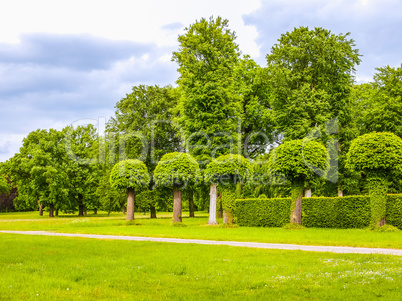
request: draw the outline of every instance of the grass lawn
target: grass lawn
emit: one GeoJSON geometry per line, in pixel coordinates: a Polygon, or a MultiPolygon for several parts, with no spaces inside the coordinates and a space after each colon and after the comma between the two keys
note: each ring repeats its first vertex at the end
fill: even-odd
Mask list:
{"type": "MultiPolygon", "coordinates": [[[[136,213],[134,222],[127,223],[124,216],[120,213],[113,213],[109,218],[106,213],[92,214],[82,217],[75,215],[63,215],[51,219],[46,216],[40,217],[37,212],[22,212],[17,213],[0,213],[0,230],[42,230],[71,233],[104,234],[163,237],[174,238],[185,238],[240,241],[318,245],[370,247],[402,249],[402,231],[391,233],[382,233],[374,232],[363,229],[333,229],[311,228],[303,230],[287,230],[280,228],[254,228],[249,227],[225,228],[221,226],[207,226],[208,214],[204,212],[196,212],[196,218],[183,218],[183,223],[187,227],[176,227],[172,225],[171,219],[172,213],[158,213],[158,219],[150,219],[148,214],[136,213]]],[[[222,225],[222,220],[217,221],[222,225]]]]}
{"type": "Polygon", "coordinates": [[[397,256],[318,253],[312,252],[269,250],[229,247],[224,246],[182,245],[163,243],[115,241],[77,238],[46,237],[0,234],[0,300],[90,300],[95,299],[116,300],[297,300],[373,300],[382,297],[383,300],[400,300],[402,293],[402,258],[397,256]]]}

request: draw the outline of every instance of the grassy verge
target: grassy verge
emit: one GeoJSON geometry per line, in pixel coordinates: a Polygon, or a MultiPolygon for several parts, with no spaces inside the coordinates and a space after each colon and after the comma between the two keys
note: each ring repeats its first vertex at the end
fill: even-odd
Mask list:
{"type": "Polygon", "coordinates": [[[316,253],[312,252],[265,250],[219,246],[181,245],[162,243],[115,241],[102,241],[91,239],[23,236],[19,235],[0,234],[0,300],[7,300],[101,300],[220,300],[224,299],[239,300],[370,300],[382,297],[386,300],[399,300],[402,293],[402,258],[394,256],[316,253]]]}
{"type": "MultiPolygon", "coordinates": [[[[346,246],[363,247],[391,248],[402,249],[402,231],[391,233],[381,233],[369,231],[362,229],[330,229],[308,228],[304,230],[287,230],[279,228],[249,228],[245,227],[231,228],[224,228],[220,226],[207,226],[207,213],[197,213],[197,218],[183,218],[183,223],[188,227],[173,227],[171,221],[171,213],[158,214],[158,219],[149,219],[148,215],[136,214],[136,220],[131,223],[126,223],[124,215],[115,213],[109,217],[105,214],[91,215],[80,217],[73,215],[66,215],[51,219],[44,217],[39,218],[36,212],[29,213],[0,214],[0,230],[43,230],[70,233],[103,234],[120,235],[146,236],[176,238],[185,238],[241,241],[314,245],[346,246]]],[[[221,224],[223,220],[218,220],[221,224]]]]}

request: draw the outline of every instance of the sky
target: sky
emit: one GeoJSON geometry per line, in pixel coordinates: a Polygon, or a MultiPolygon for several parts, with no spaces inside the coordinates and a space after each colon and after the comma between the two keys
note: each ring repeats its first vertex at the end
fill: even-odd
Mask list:
{"type": "Polygon", "coordinates": [[[301,26],[326,28],[337,34],[350,32],[362,57],[362,63],[356,68],[356,83],[371,82],[376,68],[385,66],[398,67],[402,62],[402,0],[261,0],[205,0],[201,1],[185,0],[96,0],[34,0],[1,0],[0,5],[0,162],[4,162],[18,152],[24,138],[33,130],[54,128],[60,130],[66,126],[93,123],[101,128],[114,113],[116,103],[130,93],[133,85],[174,85],[178,77],[177,64],[171,60],[172,52],[178,49],[177,37],[185,32],[185,28],[199,19],[220,16],[229,20],[229,26],[237,35],[236,41],[243,54],[248,54],[262,66],[266,65],[265,57],[282,34],[301,26]]]}

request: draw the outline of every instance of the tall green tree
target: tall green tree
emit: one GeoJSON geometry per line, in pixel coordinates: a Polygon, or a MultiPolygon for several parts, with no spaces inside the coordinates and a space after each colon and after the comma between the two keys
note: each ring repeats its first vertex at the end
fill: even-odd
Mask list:
{"type": "Polygon", "coordinates": [[[367,84],[363,84],[356,88],[357,92],[355,98],[359,105],[360,121],[361,134],[373,132],[391,132],[402,138],[402,65],[396,69],[388,66],[381,68],[377,68],[377,72],[374,76],[374,82],[367,84]]]}
{"type": "Polygon", "coordinates": [[[0,194],[9,193],[10,190],[9,187],[7,180],[4,176],[0,175],[0,194]]]}
{"type": "Polygon", "coordinates": [[[342,195],[342,175],[344,171],[344,160],[350,141],[355,138],[354,128],[351,124],[352,118],[350,100],[350,93],[354,79],[353,74],[356,65],[360,63],[360,56],[353,40],[349,38],[350,33],[337,35],[328,30],[321,28],[315,28],[311,30],[307,27],[299,27],[290,32],[283,34],[267,56],[269,74],[272,90],[271,103],[273,117],[277,130],[283,133],[285,139],[301,139],[307,136],[313,128],[322,126],[330,120],[338,119],[338,137],[339,141],[337,148],[340,153],[339,158],[340,183],[339,190],[342,195]]]}
{"type": "MultiPolygon", "coordinates": [[[[209,20],[203,18],[186,28],[184,34],[179,36],[179,50],[173,53],[173,60],[178,63],[180,76],[177,82],[181,91],[181,98],[178,106],[179,112],[178,122],[184,130],[186,141],[186,146],[189,151],[203,168],[212,160],[218,156],[239,151],[241,147],[241,112],[242,108],[241,97],[236,89],[236,78],[235,69],[239,61],[240,53],[238,46],[235,42],[236,36],[228,27],[229,21],[218,16],[215,20],[212,16],[209,20]]],[[[212,201],[216,196],[216,186],[210,185],[210,206],[217,203],[212,201]]]]}
{"type": "Polygon", "coordinates": [[[173,60],[178,63],[180,76],[177,82],[182,93],[179,105],[180,115],[177,122],[183,127],[186,137],[187,147],[191,153],[202,166],[208,163],[211,159],[223,154],[231,153],[238,147],[239,137],[238,129],[241,118],[241,98],[235,88],[235,68],[238,63],[240,54],[238,46],[235,42],[236,36],[228,27],[228,21],[219,17],[215,19],[211,17],[209,20],[203,18],[185,29],[185,34],[179,36],[179,50],[173,54],[173,60]]]}
{"type": "MultiPolygon", "coordinates": [[[[111,138],[108,143],[112,146],[109,156],[109,161],[115,160],[114,162],[128,158],[141,160],[145,163],[150,173],[152,174],[159,160],[165,154],[181,150],[183,146],[180,131],[177,125],[172,121],[180,94],[177,88],[173,88],[169,86],[164,87],[139,85],[132,88],[132,92],[118,102],[115,107],[116,108],[115,115],[108,124],[107,130],[111,138]],[[116,157],[112,158],[114,152],[116,157]]],[[[154,203],[150,201],[149,205],[151,212],[155,211],[154,203]]],[[[149,184],[148,190],[154,190],[154,184],[151,180],[149,184]]]]}
{"type": "Polygon", "coordinates": [[[237,64],[235,70],[235,90],[241,97],[241,116],[242,152],[244,156],[254,158],[265,153],[268,145],[273,143],[278,139],[272,118],[270,101],[272,90],[270,86],[266,69],[261,67],[246,54],[237,64]]]}
{"type": "Polygon", "coordinates": [[[11,161],[10,168],[10,172],[12,175],[12,180],[17,184],[19,191],[18,197],[20,201],[24,201],[29,206],[34,206],[36,202],[39,206],[40,212],[43,207],[47,207],[49,211],[49,217],[54,217],[54,211],[65,206],[69,207],[68,188],[68,184],[65,161],[65,152],[63,142],[63,134],[59,131],[51,129],[49,131],[45,130],[39,130],[31,132],[23,141],[23,145],[20,149],[20,153],[16,154],[11,161]]]}
{"type": "Polygon", "coordinates": [[[69,191],[70,196],[78,208],[79,216],[83,216],[86,209],[93,209],[97,210],[100,206],[99,199],[94,196],[100,179],[100,168],[98,159],[99,147],[97,129],[92,125],[86,126],[79,126],[76,128],[69,126],[63,129],[63,140],[66,154],[65,161],[66,166],[65,171],[68,177],[69,191]]]}

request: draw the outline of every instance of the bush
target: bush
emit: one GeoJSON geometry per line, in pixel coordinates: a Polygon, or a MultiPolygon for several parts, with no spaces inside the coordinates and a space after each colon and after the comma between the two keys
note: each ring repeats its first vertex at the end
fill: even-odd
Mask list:
{"type": "Polygon", "coordinates": [[[289,222],[291,199],[289,198],[261,199],[259,198],[252,198],[248,199],[236,200],[235,215],[237,218],[237,224],[240,226],[252,226],[275,227],[280,227],[289,222]]]}
{"type": "MultiPolygon", "coordinates": [[[[370,225],[371,209],[369,196],[346,196],[344,197],[319,197],[303,198],[303,208],[302,225],[306,227],[331,228],[365,228],[370,225]]],[[[288,217],[290,213],[290,198],[263,199],[257,198],[241,199],[236,201],[235,214],[237,218],[237,223],[241,226],[281,227],[288,223],[288,217]]],[[[397,195],[388,195],[387,203],[386,220],[387,224],[402,229],[402,194],[397,195]]]]}
{"type": "Polygon", "coordinates": [[[319,197],[303,198],[302,216],[302,224],[307,227],[332,228],[364,228],[370,225],[370,200],[368,196],[347,196],[343,197],[334,197],[330,198],[326,197],[319,197]]]}
{"type": "Polygon", "coordinates": [[[397,232],[400,230],[396,227],[391,225],[385,224],[387,225],[384,225],[380,227],[375,227],[373,230],[373,231],[378,232],[397,232]]]}

